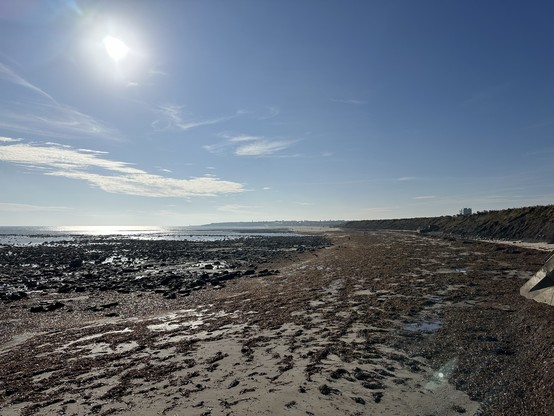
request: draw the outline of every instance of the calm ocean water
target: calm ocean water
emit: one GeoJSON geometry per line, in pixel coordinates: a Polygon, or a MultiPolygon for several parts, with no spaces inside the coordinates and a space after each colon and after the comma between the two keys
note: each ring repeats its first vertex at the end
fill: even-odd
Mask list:
{"type": "Polygon", "coordinates": [[[0,226],[0,244],[18,245],[35,244],[72,240],[84,237],[102,236],[106,237],[151,240],[175,240],[208,241],[237,238],[251,236],[293,236],[299,234],[284,232],[274,232],[270,229],[254,229],[246,231],[207,229],[200,227],[168,227],[146,226],[61,226],[54,227],[47,226],[0,226]]]}

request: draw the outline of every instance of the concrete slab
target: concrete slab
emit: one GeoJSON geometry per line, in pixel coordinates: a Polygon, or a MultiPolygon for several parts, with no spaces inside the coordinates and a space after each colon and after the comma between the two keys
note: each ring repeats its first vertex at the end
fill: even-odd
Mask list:
{"type": "Polygon", "coordinates": [[[536,301],[545,303],[554,306],[554,254],[552,254],[541,269],[524,285],[520,288],[520,294],[525,297],[536,301]]]}

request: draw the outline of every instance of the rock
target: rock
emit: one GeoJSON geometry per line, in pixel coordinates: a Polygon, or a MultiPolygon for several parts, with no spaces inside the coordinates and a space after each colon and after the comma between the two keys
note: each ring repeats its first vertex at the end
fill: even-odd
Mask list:
{"type": "Polygon", "coordinates": [[[357,366],[354,370],[354,377],[358,380],[359,380],[363,381],[372,379],[376,376],[374,374],[368,371],[362,369],[358,367],[357,366]]]}
{"type": "Polygon", "coordinates": [[[56,301],[46,304],[33,305],[30,309],[30,312],[34,313],[43,312],[53,311],[64,307],[65,305],[64,303],[57,301],[56,301]]]}
{"type": "Polygon", "coordinates": [[[30,307],[30,312],[35,313],[41,312],[45,312],[45,310],[43,306],[41,305],[34,305],[30,307]]]}
{"type": "Polygon", "coordinates": [[[76,269],[76,268],[80,268],[83,264],[83,260],[81,259],[73,259],[69,264],[69,268],[76,269]]]}
{"type": "Polygon", "coordinates": [[[6,299],[10,301],[17,301],[23,299],[28,298],[28,294],[26,292],[22,291],[18,291],[16,292],[12,292],[8,294],[7,293],[6,299]]]}
{"type": "Polygon", "coordinates": [[[99,306],[100,308],[105,309],[106,309],[118,306],[119,304],[119,302],[112,302],[110,303],[104,304],[99,306]]]}
{"type": "Polygon", "coordinates": [[[57,291],[59,293],[68,293],[70,292],[72,288],[68,285],[63,285],[59,287],[57,291]]]}
{"type": "Polygon", "coordinates": [[[362,385],[363,387],[371,390],[383,389],[384,387],[385,386],[381,383],[377,381],[366,381],[362,383],[362,385]]]}
{"type": "Polygon", "coordinates": [[[64,307],[65,305],[64,303],[57,301],[51,303],[46,305],[45,308],[46,311],[51,311],[59,309],[64,307]]]}
{"type": "Polygon", "coordinates": [[[336,393],[335,394],[339,392],[337,389],[332,388],[325,384],[324,384],[319,387],[319,389],[320,393],[324,395],[328,395],[332,393],[336,393]]]}

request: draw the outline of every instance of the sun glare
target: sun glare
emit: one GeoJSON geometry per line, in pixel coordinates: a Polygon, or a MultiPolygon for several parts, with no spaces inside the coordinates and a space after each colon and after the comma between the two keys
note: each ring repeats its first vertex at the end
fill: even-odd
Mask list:
{"type": "Polygon", "coordinates": [[[121,40],[117,38],[110,36],[106,36],[102,42],[109,56],[116,62],[118,62],[125,58],[128,54],[129,50],[128,46],[121,40]]]}

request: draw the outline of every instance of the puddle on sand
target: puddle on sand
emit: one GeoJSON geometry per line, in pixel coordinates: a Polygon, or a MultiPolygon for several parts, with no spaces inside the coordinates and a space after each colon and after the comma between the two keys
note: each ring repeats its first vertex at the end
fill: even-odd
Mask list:
{"type": "Polygon", "coordinates": [[[405,330],[416,332],[434,332],[442,327],[442,323],[437,321],[422,321],[424,322],[409,323],[402,325],[405,330]]]}

